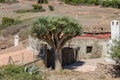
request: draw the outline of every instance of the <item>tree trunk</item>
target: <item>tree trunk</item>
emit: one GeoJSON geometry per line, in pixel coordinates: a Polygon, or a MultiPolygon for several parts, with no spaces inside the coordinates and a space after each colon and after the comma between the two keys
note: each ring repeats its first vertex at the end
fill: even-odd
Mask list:
{"type": "Polygon", "coordinates": [[[55,51],[55,70],[57,71],[62,70],[62,55],[60,47],[59,49],[58,47],[55,51]]]}

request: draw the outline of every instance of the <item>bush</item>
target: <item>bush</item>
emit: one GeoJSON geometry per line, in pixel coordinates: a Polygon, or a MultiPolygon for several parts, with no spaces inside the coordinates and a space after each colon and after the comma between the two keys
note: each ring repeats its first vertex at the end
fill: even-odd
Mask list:
{"type": "Polygon", "coordinates": [[[48,0],[38,0],[37,3],[40,4],[44,3],[47,4],[49,3],[48,0]]]}
{"type": "Polygon", "coordinates": [[[37,0],[37,3],[40,4],[44,3],[44,0],[37,0]]]}
{"type": "Polygon", "coordinates": [[[120,0],[64,0],[65,3],[70,4],[88,4],[97,5],[101,5],[103,7],[109,7],[118,8],[119,10],[120,6],[120,0]]]}
{"type": "Polygon", "coordinates": [[[103,1],[101,4],[102,7],[110,7],[112,5],[112,1],[110,1],[106,0],[107,1],[103,1]]]}
{"type": "Polygon", "coordinates": [[[49,3],[48,0],[45,0],[45,4],[48,4],[49,3]]]}
{"type": "Polygon", "coordinates": [[[2,20],[2,26],[8,26],[12,25],[15,21],[13,18],[3,17],[2,20]]]}
{"type": "Polygon", "coordinates": [[[43,9],[37,10],[33,10],[33,12],[45,12],[46,10],[42,8],[43,9]]]}
{"type": "Polygon", "coordinates": [[[35,4],[31,6],[33,6],[33,12],[44,12],[45,10],[45,8],[44,10],[42,6],[38,4],[35,4]]]}
{"type": "Polygon", "coordinates": [[[111,51],[110,51],[112,58],[116,60],[120,60],[120,38],[119,40],[115,40],[113,41],[113,45],[111,45],[111,51]]]}
{"type": "Polygon", "coordinates": [[[38,4],[33,4],[35,5],[32,5],[34,10],[41,10],[42,8],[42,6],[38,4]]]}
{"type": "Polygon", "coordinates": [[[9,26],[18,24],[22,22],[21,20],[16,20],[13,18],[3,17],[2,20],[2,24],[0,24],[0,30],[5,28],[9,26]]]}
{"type": "Polygon", "coordinates": [[[45,12],[47,10],[43,9],[43,7],[39,4],[34,4],[32,5],[33,9],[21,9],[16,11],[16,13],[21,13],[34,12],[45,12]]]}
{"type": "Polygon", "coordinates": [[[44,76],[43,74],[38,72],[39,73],[29,74],[29,73],[24,71],[24,67],[20,67],[15,65],[10,65],[6,66],[2,66],[0,69],[0,80],[45,80],[45,79],[41,77],[44,76]]]}
{"type": "Polygon", "coordinates": [[[4,0],[0,0],[0,3],[4,3],[6,1],[4,0]]]}
{"type": "Polygon", "coordinates": [[[49,7],[50,11],[54,11],[54,7],[51,5],[47,6],[49,7]]]}
{"type": "Polygon", "coordinates": [[[21,10],[17,10],[16,13],[23,13],[32,12],[34,10],[30,9],[19,9],[21,10]]]}

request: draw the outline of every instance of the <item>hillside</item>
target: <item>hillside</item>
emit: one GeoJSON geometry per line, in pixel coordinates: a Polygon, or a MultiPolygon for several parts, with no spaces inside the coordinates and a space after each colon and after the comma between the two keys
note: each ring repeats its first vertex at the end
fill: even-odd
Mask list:
{"type": "Polygon", "coordinates": [[[9,43],[10,45],[13,44],[12,38],[13,40],[13,35],[17,34],[21,34],[22,33],[21,40],[25,38],[26,40],[30,27],[31,25],[32,27],[32,21],[36,18],[40,16],[58,16],[69,16],[78,19],[78,20],[81,24],[84,30],[84,32],[88,32],[99,31],[101,30],[101,32],[109,32],[110,30],[110,21],[114,19],[116,19],[120,20],[120,11],[119,9],[107,8],[103,8],[99,6],[74,6],[65,4],[61,2],[59,3],[53,3],[55,2],[51,0],[49,4],[53,5],[55,9],[54,11],[50,11],[47,4],[42,4],[43,8],[47,10],[44,12],[32,12],[20,13],[16,13],[17,10],[24,9],[32,9],[32,5],[36,3],[35,1],[31,0],[18,0],[20,1],[19,3],[15,3],[11,4],[0,3],[0,22],[3,16],[13,18],[18,20],[22,20],[22,23],[21,23],[17,25],[13,25],[6,28],[1,31],[0,30],[1,34],[0,40],[1,40],[0,46],[2,43],[2,45],[7,43],[7,44],[9,43]],[[24,34],[25,36],[23,36],[23,32],[24,34]]]}

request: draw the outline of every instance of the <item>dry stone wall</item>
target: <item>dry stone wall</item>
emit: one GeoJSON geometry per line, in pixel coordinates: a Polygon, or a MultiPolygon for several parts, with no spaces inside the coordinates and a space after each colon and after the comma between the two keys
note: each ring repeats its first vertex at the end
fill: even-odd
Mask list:
{"type": "MultiPolygon", "coordinates": [[[[63,47],[68,47],[73,48],[77,50],[77,55],[76,56],[77,60],[80,60],[84,58],[84,59],[91,58],[96,58],[105,57],[106,54],[107,56],[107,48],[108,40],[102,39],[78,39],[74,38],[70,41],[68,41],[68,43],[63,47]]],[[[38,40],[39,39],[35,39],[31,37],[29,37],[29,48],[35,49],[39,52],[43,47],[43,44],[47,44],[47,48],[50,49],[51,48],[46,42],[38,40]]]]}

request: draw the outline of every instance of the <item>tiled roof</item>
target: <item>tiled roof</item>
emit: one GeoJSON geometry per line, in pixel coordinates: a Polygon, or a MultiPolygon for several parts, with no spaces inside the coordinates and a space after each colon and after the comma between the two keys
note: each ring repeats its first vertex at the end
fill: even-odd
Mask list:
{"type": "Polygon", "coordinates": [[[100,34],[96,35],[90,34],[85,34],[81,36],[77,36],[76,38],[81,39],[109,39],[111,35],[110,33],[105,33],[107,34],[100,34]]]}

